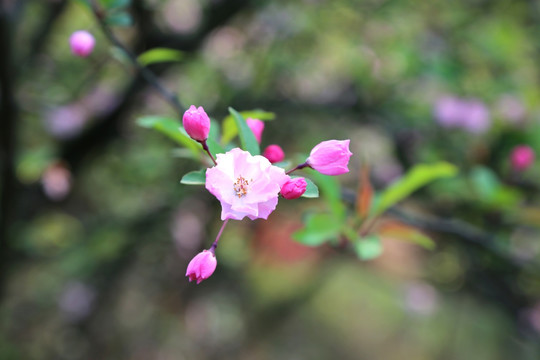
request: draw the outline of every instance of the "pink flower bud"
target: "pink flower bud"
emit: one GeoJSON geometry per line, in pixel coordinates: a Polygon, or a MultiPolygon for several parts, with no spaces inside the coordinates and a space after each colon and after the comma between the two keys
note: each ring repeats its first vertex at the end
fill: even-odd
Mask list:
{"type": "Polygon", "coordinates": [[[264,150],[263,155],[266,158],[272,163],[275,163],[280,162],[284,160],[285,155],[282,149],[279,145],[270,145],[264,150]]]}
{"type": "Polygon", "coordinates": [[[217,261],[215,255],[212,251],[204,250],[196,255],[190,262],[187,267],[186,276],[188,276],[190,282],[193,280],[197,280],[197,284],[208,278],[212,275],[215,270],[217,265],[217,261]]]}
{"type": "Polygon", "coordinates": [[[510,156],[511,164],[514,169],[518,171],[523,171],[530,167],[533,163],[535,159],[535,154],[532,148],[528,146],[524,145],[520,145],[515,147],[512,151],[510,156]]]}
{"type": "Polygon", "coordinates": [[[83,30],[73,32],[69,39],[71,51],[74,55],[82,57],[87,57],[93,50],[95,44],[95,40],[92,34],[87,31],[83,30]]]}
{"type": "Polygon", "coordinates": [[[200,142],[205,141],[208,137],[209,132],[210,128],[210,120],[208,116],[201,105],[198,109],[192,104],[189,109],[184,113],[183,118],[183,124],[184,128],[190,137],[195,140],[200,142]]]}
{"type": "Polygon", "coordinates": [[[320,143],[313,148],[306,162],[309,166],[322,174],[329,175],[340,175],[349,172],[348,166],[349,160],[352,155],[349,149],[350,140],[341,140],[343,141],[333,140],[325,141],[320,143]]]}
{"type": "Polygon", "coordinates": [[[300,178],[294,178],[287,181],[281,188],[281,193],[284,198],[289,199],[296,199],[300,197],[304,194],[306,190],[307,184],[304,178],[298,177],[300,178]]]}
{"type": "Polygon", "coordinates": [[[246,121],[248,126],[252,131],[258,143],[260,143],[262,138],[262,135],[265,125],[263,121],[257,119],[248,118],[246,121]]]}

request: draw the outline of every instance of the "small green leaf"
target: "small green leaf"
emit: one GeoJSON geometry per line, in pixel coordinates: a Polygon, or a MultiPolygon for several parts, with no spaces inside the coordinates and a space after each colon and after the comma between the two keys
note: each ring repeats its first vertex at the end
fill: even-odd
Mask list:
{"type": "Polygon", "coordinates": [[[305,245],[312,246],[318,246],[330,240],[336,239],[339,236],[342,225],[342,223],[335,218],[332,214],[323,214],[320,213],[316,214],[309,214],[306,220],[304,228],[296,232],[292,235],[293,239],[305,245]]]}
{"type": "MultiPolygon", "coordinates": [[[[238,133],[238,128],[234,118],[231,114],[224,119],[223,124],[223,133],[221,141],[222,144],[226,144],[230,142],[238,133]]],[[[248,111],[243,111],[239,113],[245,119],[252,118],[265,121],[266,120],[272,120],[276,117],[274,113],[260,110],[252,110],[248,111]]]]}
{"type": "Polygon", "coordinates": [[[360,238],[353,243],[354,249],[358,257],[363,260],[370,260],[375,258],[382,254],[383,249],[382,244],[379,238],[375,235],[371,235],[366,237],[360,238]]]}
{"type": "Polygon", "coordinates": [[[137,119],[137,124],[145,128],[153,128],[164,134],[179,144],[187,148],[192,152],[194,156],[198,156],[202,150],[201,146],[189,137],[183,128],[180,127],[180,123],[174,119],[162,116],[146,116],[137,119]]]}
{"type": "Polygon", "coordinates": [[[437,179],[451,177],[456,175],[458,171],[454,165],[444,162],[440,162],[432,165],[420,164],[415,166],[402,178],[394,183],[389,188],[385,189],[377,200],[377,205],[375,208],[375,215],[379,215],[393,205],[402,200],[421,187],[437,179]]]}
{"type": "Polygon", "coordinates": [[[203,170],[193,171],[188,173],[183,176],[180,182],[180,183],[188,185],[204,185],[206,181],[206,170],[208,169],[201,169],[203,170]]]}
{"type": "Polygon", "coordinates": [[[260,154],[260,150],[259,145],[253,133],[247,124],[243,116],[231,107],[229,107],[229,112],[233,117],[235,121],[236,125],[239,130],[239,134],[242,148],[250,153],[254,156],[260,154]]]}
{"type": "Polygon", "coordinates": [[[165,48],[153,48],[139,55],[137,59],[139,63],[143,66],[145,66],[156,63],[171,62],[177,62],[183,59],[183,53],[177,50],[165,48]]]}
{"type": "Polygon", "coordinates": [[[125,7],[130,5],[131,1],[132,0],[100,0],[101,5],[106,9],[109,10],[113,10],[125,7]]]}
{"type": "Polygon", "coordinates": [[[286,170],[291,167],[291,161],[287,160],[283,161],[277,163],[274,163],[273,165],[281,168],[285,170],[286,170]]]}
{"type": "Polygon", "coordinates": [[[126,12],[120,12],[116,13],[112,13],[108,16],[106,17],[105,22],[110,25],[115,26],[126,26],[124,27],[130,26],[133,24],[133,20],[130,14],[126,12]]]}

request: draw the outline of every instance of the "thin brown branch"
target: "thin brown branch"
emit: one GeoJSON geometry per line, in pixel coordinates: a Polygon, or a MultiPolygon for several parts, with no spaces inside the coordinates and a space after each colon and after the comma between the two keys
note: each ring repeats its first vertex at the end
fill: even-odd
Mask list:
{"type": "Polygon", "coordinates": [[[173,93],[164,87],[154,73],[139,63],[135,54],[122,43],[114,34],[106,22],[105,12],[99,6],[96,0],[92,0],[91,4],[94,15],[100,26],[103,32],[112,44],[123,51],[137,70],[149,84],[153,86],[166,101],[181,115],[186,110],[183,105],[179,102],[177,95],[173,93]]]}

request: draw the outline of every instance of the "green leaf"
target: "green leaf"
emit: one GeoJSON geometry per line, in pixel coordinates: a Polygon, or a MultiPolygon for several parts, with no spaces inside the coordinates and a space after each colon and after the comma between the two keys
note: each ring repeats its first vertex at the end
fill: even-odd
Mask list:
{"type": "Polygon", "coordinates": [[[353,243],[354,249],[358,257],[363,260],[370,260],[376,258],[382,254],[383,249],[382,244],[379,238],[375,235],[371,235],[366,237],[360,238],[353,243]]]}
{"type": "Polygon", "coordinates": [[[310,172],[310,176],[314,179],[322,194],[323,198],[329,207],[333,214],[335,218],[344,219],[346,214],[346,208],[341,199],[341,189],[338,181],[335,176],[330,176],[321,174],[315,171],[310,172]]]}
{"type": "Polygon", "coordinates": [[[107,16],[105,20],[106,23],[113,26],[126,26],[124,27],[130,26],[133,24],[133,20],[130,14],[126,12],[119,12],[117,13],[112,13],[107,16]]]}
{"type": "Polygon", "coordinates": [[[239,130],[239,134],[242,148],[250,153],[254,156],[260,154],[260,150],[259,145],[253,133],[247,124],[243,116],[231,107],[229,107],[229,112],[233,117],[237,127],[239,130]]]}
{"type": "Polygon", "coordinates": [[[129,6],[131,2],[131,0],[100,0],[101,5],[106,9],[108,10],[112,10],[121,8],[129,6]]]}
{"type": "Polygon", "coordinates": [[[471,172],[470,177],[474,187],[481,199],[487,200],[493,197],[498,189],[501,185],[498,178],[493,171],[487,168],[480,166],[476,166],[471,172]]]}
{"type": "MultiPolygon", "coordinates": [[[[302,197],[309,198],[318,198],[319,196],[319,191],[317,186],[309,179],[305,177],[303,177],[306,182],[307,186],[306,185],[306,190],[302,196],[302,197]]],[[[291,178],[298,178],[301,176],[291,176],[291,178]]]]}
{"type": "Polygon", "coordinates": [[[143,66],[145,66],[156,63],[171,62],[177,62],[183,59],[183,53],[177,50],[165,48],[153,48],[139,55],[137,59],[139,63],[143,66]]]}
{"type": "Polygon", "coordinates": [[[375,215],[379,215],[393,205],[402,200],[421,187],[437,179],[451,177],[456,175],[458,171],[454,165],[444,162],[440,162],[432,165],[420,164],[415,166],[402,178],[394,183],[389,188],[385,189],[377,200],[377,204],[375,208],[375,215]]]}
{"type": "Polygon", "coordinates": [[[190,172],[184,175],[181,180],[180,183],[188,185],[204,185],[206,181],[206,169],[207,171],[206,167],[205,169],[190,172]]]}
{"type": "Polygon", "coordinates": [[[436,245],[434,241],[429,237],[416,228],[412,226],[396,221],[389,221],[379,226],[378,235],[383,238],[389,238],[395,240],[405,241],[419,245],[429,250],[433,250],[436,245]]]}
{"type": "Polygon", "coordinates": [[[289,169],[291,166],[291,161],[287,160],[283,160],[285,161],[278,162],[273,164],[273,165],[281,168],[285,170],[289,169]]]}
{"type": "MultiPolygon", "coordinates": [[[[222,144],[226,144],[230,142],[238,133],[238,128],[234,118],[231,114],[224,119],[223,124],[223,133],[221,141],[222,144]]],[[[254,118],[260,120],[272,120],[276,117],[274,113],[260,110],[252,110],[248,111],[243,111],[239,113],[245,118],[254,118]]]]}
{"type": "Polygon", "coordinates": [[[181,128],[179,122],[175,119],[162,116],[146,116],[137,119],[137,124],[145,128],[153,128],[164,134],[179,144],[189,149],[194,156],[198,156],[202,149],[200,145],[189,137],[183,128],[181,128]]]}
{"type": "Polygon", "coordinates": [[[293,239],[305,245],[312,246],[318,246],[330,240],[336,239],[340,233],[342,222],[338,221],[332,214],[324,214],[318,213],[316,214],[309,214],[307,217],[304,228],[296,232],[292,235],[293,239]]]}

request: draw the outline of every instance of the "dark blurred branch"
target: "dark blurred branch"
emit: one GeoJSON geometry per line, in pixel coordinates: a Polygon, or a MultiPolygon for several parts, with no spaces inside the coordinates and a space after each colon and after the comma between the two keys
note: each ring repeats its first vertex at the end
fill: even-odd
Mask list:
{"type": "Polygon", "coordinates": [[[61,0],[59,1],[46,3],[47,9],[47,13],[41,18],[41,22],[37,27],[32,38],[28,53],[25,57],[23,61],[25,65],[29,65],[43,50],[46,44],[51,31],[56,21],[67,7],[68,1],[66,0],[61,0]]]}
{"type": "Polygon", "coordinates": [[[123,44],[114,34],[106,23],[106,13],[99,6],[96,0],[91,0],[91,4],[94,15],[104,33],[111,43],[125,53],[133,65],[145,80],[156,89],[165,100],[181,115],[185,110],[179,101],[177,95],[171,92],[164,87],[154,73],[144,66],[139,63],[136,55],[123,44]]]}
{"type": "Polygon", "coordinates": [[[13,209],[15,205],[16,190],[15,167],[14,160],[15,156],[16,136],[17,106],[14,96],[15,90],[13,66],[13,29],[14,25],[12,15],[8,10],[5,2],[0,2],[0,117],[1,125],[0,138],[1,142],[0,147],[0,189],[1,193],[0,206],[0,300],[3,294],[9,258],[9,236],[13,218],[13,209]]]}
{"type": "MultiPolygon", "coordinates": [[[[109,113],[95,120],[93,125],[79,136],[61,144],[60,149],[60,155],[74,170],[80,166],[80,161],[93,151],[97,149],[102,149],[104,145],[119,135],[119,131],[122,121],[136,102],[136,97],[147,85],[141,75],[138,75],[125,89],[116,107],[109,113]]],[[[164,46],[165,39],[175,39],[173,43],[175,49],[186,52],[196,51],[202,42],[210,32],[226,23],[233,16],[241,10],[242,6],[250,3],[246,0],[241,1],[235,0],[225,0],[209,6],[204,12],[209,17],[203,21],[203,25],[191,36],[162,35],[157,37],[148,33],[138,33],[136,37],[137,43],[132,47],[143,50],[147,47],[151,48],[160,46],[164,46]]],[[[140,0],[134,2],[134,11],[138,20],[137,29],[154,29],[152,22],[140,0]]],[[[169,68],[170,64],[164,64],[154,71],[155,76],[161,74],[169,68]]]]}

